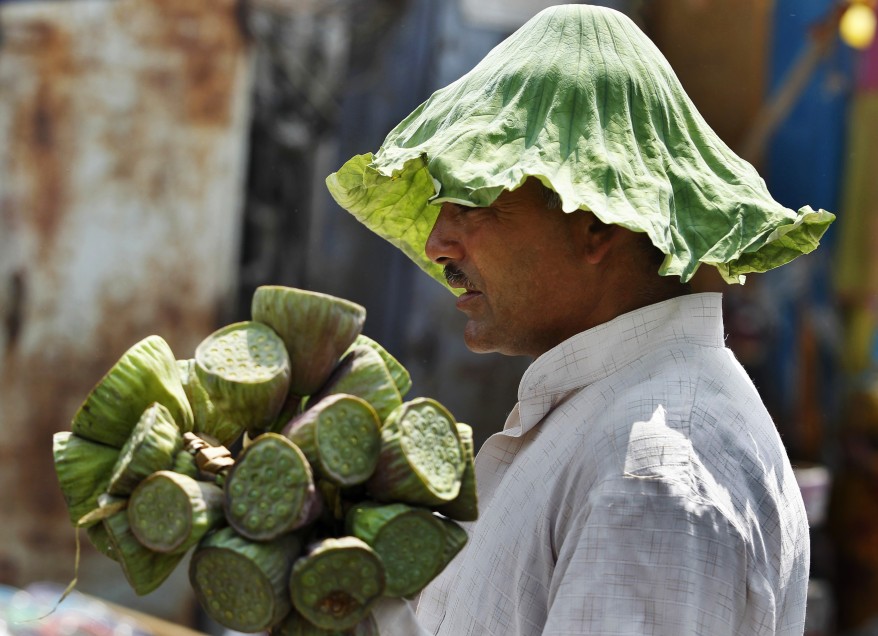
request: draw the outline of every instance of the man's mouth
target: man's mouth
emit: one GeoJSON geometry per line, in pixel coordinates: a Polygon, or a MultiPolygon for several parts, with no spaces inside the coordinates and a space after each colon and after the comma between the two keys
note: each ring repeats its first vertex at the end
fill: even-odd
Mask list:
{"type": "Polygon", "coordinates": [[[462,270],[453,265],[446,265],[443,272],[445,278],[449,285],[453,288],[465,289],[467,294],[479,291],[476,288],[467,277],[462,270]]]}
{"type": "Polygon", "coordinates": [[[463,289],[465,292],[458,296],[456,306],[459,310],[464,310],[469,303],[482,296],[482,292],[471,282],[462,270],[453,265],[446,265],[444,269],[444,275],[448,283],[452,288],[459,289],[463,289]]]}

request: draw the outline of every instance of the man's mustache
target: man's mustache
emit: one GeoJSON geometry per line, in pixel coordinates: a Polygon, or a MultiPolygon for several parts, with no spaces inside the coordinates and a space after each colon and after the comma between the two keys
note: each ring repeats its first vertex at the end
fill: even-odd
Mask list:
{"type": "Polygon", "coordinates": [[[445,266],[443,271],[446,281],[452,286],[459,286],[470,287],[472,286],[468,278],[460,269],[453,265],[450,264],[445,266]]]}

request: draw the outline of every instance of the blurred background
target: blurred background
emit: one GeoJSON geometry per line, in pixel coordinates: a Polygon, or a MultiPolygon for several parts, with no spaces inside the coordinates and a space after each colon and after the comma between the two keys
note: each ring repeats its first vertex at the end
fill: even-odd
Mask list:
{"type": "MultiPolygon", "coordinates": [[[[131,345],[150,334],[162,335],[180,359],[191,357],[197,344],[219,326],[249,318],[251,292],[262,283],[287,285],[338,295],[367,307],[366,334],[379,341],[411,371],[415,394],[435,397],[475,430],[477,445],[500,426],[516,399],[518,380],[528,360],[468,353],[461,342],[462,320],[447,292],[331,202],[322,181],[352,155],[377,150],[386,132],[436,89],[461,76],[498,42],[549,2],[543,0],[4,0],[0,13],[0,634],[222,633],[195,604],[183,566],[153,594],[135,597],[117,565],[82,542],[76,591],[48,620],[25,621],[51,608],[75,573],[76,542],[52,467],[51,434],[65,429],[88,391],[131,345]]],[[[842,0],[622,0],[601,3],[630,14],[663,50],[703,115],[725,141],[759,169],[775,197],[787,207],[826,208],[839,216],[817,252],[732,289],[702,270],[695,286],[724,292],[728,343],[752,375],[790,452],[810,515],[814,548],[807,635],[878,635],[878,177],[878,57],[874,2],[842,0]]]]}

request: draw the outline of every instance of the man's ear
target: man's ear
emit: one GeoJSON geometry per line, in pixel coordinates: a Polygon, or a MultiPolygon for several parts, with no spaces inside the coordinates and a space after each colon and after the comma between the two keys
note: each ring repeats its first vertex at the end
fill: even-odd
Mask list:
{"type": "Polygon", "coordinates": [[[597,265],[604,261],[611,248],[617,241],[623,229],[615,224],[607,224],[602,222],[593,213],[585,213],[580,229],[585,261],[591,265],[597,265]]]}

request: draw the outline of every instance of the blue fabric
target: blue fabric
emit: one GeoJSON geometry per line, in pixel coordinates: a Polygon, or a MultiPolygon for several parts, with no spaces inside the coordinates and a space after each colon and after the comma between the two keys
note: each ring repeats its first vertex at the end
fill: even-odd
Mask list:
{"type": "MultiPolygon", "coordinates": [[[[769,146],[765,172],[765,177],[770,191],[783,205],[795,207],[806,201],[814,207],[837,211],[844,154],[846,111],[853,84],[855,53],[836,37],[835,45],[817,67],[806,88],[786,120],[777,130],[769,146]]],[[[835,0],[776,0],[769,77],[769,95],[778,88],[809,42],[811,28],[834,10],[835,0]]],[[[824,252],[831,241],[832,228],[824,238],[824,252]]]]}
{"type": "MultiPolygon", "coordinates": [[[[854,85],[856,52],[840,41],[836,32],[835,41],[828,53],[819,63],[799,99],[770,141],[763,171],[770,192],[782,205],[793,206],[803,201],[838,213],[840,223],[844,223],[844,211],[839,209],[843,177],[848,105],[854,85]]],[[[830,274],[834,247],[834,228],[830,227],[823,238],[821,250],[796,263],[764,275],[763,280],[775,302],[780,322],[766,377],[773,377],[778,385],[769,391],[782,399],[776,406],[781,416],[780,428],[795,431],[795,412],[802,397],[799,344],[804,316],[818,323],[831,312],[833,297],[830,274]]],[[[809,43],[812,29],[835,9],[835,0],[775,0],[768,95],[778,89],[809,43]]],[[[824,322],[817,332],[822,395],[818,399],[824,411],[832,411],[836,390],[830,352],[831,344],[824,340],[831,339],[824,322]]]]}

